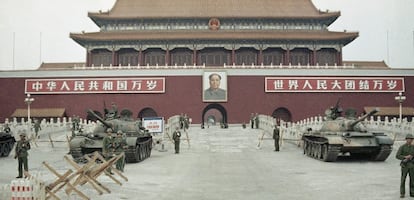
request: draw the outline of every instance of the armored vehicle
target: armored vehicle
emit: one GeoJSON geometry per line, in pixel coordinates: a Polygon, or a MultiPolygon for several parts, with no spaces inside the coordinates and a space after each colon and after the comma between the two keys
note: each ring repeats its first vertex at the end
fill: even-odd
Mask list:
{"type": "Polygon", "coordinates": [[[339,154],[345,155],[358,156],[359,158],[377,161],[385,161],[392,151],[393,140],[382,132],[369,132],[363,122],[364,120],[379,111],[377,108],[364,115],[358,119],[354,116],[341,117],[340,114],[342,110],[337,106],[326,111],[327,119],[322,122],[322,127],[318,130],[314,131],[310,129],[302,135],[303,142],[304,154],[316,159],[328,162],[332,162],[337,160],[339,154]]]}
{"type": "Polygon", "coordinates": [[[152,136],[141,126],[141,122],[138,120],[134,120],[131,118],[132,112],[126,109],[122,110],[119,116],[113,115],[104,119],[96,114],[95,112],[89,109],[88,113],[96,117],[99,122],[91,133],[80,132],[80,133],[72,137],[69,143],[70,149],[70,153],[77,162],[81,162],[85,161],[83,157],[85,154],[89,154],[98,151],[102,153],[103,139],[106,135],[106,129],[111,128],[115,134],[116,132],[123,131],[128,147],[125,151],[126,163],[134,163],[139,162],[151,156],[152,142],[152,136]]]}
{"type": "Polygon", "coordinates": [[[0,157],[5,157],[9,156],[9,155],[13,148],[15,141],[16,143],[15,139],[11,133],[12,132],[8,132],[2,131],[0,133],[0,157]]]}

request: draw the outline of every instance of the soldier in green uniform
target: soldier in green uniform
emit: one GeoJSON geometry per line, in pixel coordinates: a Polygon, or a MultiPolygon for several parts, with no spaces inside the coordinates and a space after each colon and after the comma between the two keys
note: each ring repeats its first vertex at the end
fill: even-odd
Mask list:
{"type": "Polygon", "coordinates": [[[412,134],[407,134],[406,137],[406,143],[401,146],[398,150],[396,154],[396,158],[400,160],[401,160],[401,176],[400,193],[400,197],[404,199],[405,193],[405,183],[407,175],[408,174],[410,178],[409,184],[410,192],[410,196],[414,198],[414,159],[413,161],[414,153],[414,147],[412,144],[414,137],[412,134]]]}
{"type": "Polygon", "coordinates": [[[255,128],[254,127],[254,121],[255,117],[253,113],[251,113],[250,120],[251,129],[255,128]]]}
{"type": "Polygon", "coordinates": [[[5,124],[5,126],[3,130],[3,132],[8,133],[12,132],[11,131],[11,130],[8,124],[5,124]]]}
{"type": "MultiPolygon", "coordinates": [[[[115,148],[115,144],[114,139],[112,136],[112,130],[113,129],[109,128],[106,130],[107,134],[103,139],[102,152],[103,155],[106,160],[110,160],[112,157],[114,153],[115,148]]],[[[109,168],[107,172],[111,174],[113,174],[109,168]]]]}
{"type": "Polygon", "coordinates": [[[23,166],[25,172],[28,172],[28,150],[30,150],[30,145],[29,141],[26,140],[26,134],[24,133],[20,133],[20,140],[17,142],[15,150],[15,159],[18,159],[18,171],[19,173],[17,177],[15,178],[22,178],[23,176],[23,166]]]}
{"type": "Polygon", "coordinates": [[[41,129],[41,124],[39,120],[37,119],[34,120],[34,124],[33,127],[34,125],[35,134],[35,138],[39,138],[39,135],[38,134],[41,129]]]}
{"type": "Polygon", "coordinates": [[[255,128],[258,129],[259,127],[259,119],[258,114],[257,112],[254,119],[255,123],[255,128]]]}
{"type": "MultiPolygon", "coordinates": [[[[124,153],[125,149],[127,146],[126,140],[125,140],[123,136],[123,132],[120,130],[119,130],[115,139],[115,153],[116,155],[120,155],[120,154],[124,153]]],[[[116,169],[121,170],[119,171],[124,172],[125,160],[125,156],[122,156],[116,163],[116,169]]]]}
{"type": "Polygon", "coordinates": [[[180,143],[181,132],[180,132],[178,127],[177,127],[173,134],[173,138],[175,146],[175,153],[177,154],[179,153],[180,143]]]}
{"type": "Polygon", "coordinates": [[[280,139],[279,129],[277,125],[275,125],[275,127],[273,131],[273,136],[275,148],[274,152],[275,151],[279,151],[279,137],[280,139]]]}

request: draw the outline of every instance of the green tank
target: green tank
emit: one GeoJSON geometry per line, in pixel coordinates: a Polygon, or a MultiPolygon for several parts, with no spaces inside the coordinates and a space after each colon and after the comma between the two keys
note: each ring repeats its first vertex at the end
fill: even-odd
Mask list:
{"type": "Polygon", "coordinates": [[[379,111],[379,109],[375,109],[368,113],[358,119],[354,115],[345,117],[341,117],[340,114],[343,111],[337,106],[326,111],[327,119],[323,121],[322,127],[318,130],[311,130],[310,128],[302,135],[304,154],[316,159],[328,162],[332,162],[337,160],[338,155],[344,155],[357,156],[358,158],[376,161],[384,161],[390,155],[394,141],[384,133],[380,132],[373,132],[367,131],[367,129],[363,122],[367,118],[373,115],[379,111]]]}
{"type": "Polygon", "coordinates": [[[134,163],[139,162],[151,156],[152,142],[152,136],[141,126],[141,122],[138,120],[134,120],[131,118],[132,112],[126,109],[122,110],[119,116],[112,116],[104,120],[93,111],[89,109],[88,114],[95,116],[97,120],[101,122],[95,128],[92,133],[84,133],[82,132],[73,136],[69,142],[70,150],[69,152],[77,162],[85,162],[83,155],[92,153],[96,151],[102,152],[103,139],[106,135],[106,129],[111,128],[115,134],[120,130],[124,133],[128,147],[125,151],[126,161],[128,163],[134,163]]]}
{"type": "Polygon", "coordinates": [[[13,148],[15,141],[16,143],[15,139],[11,133],[12,132],[1,131],[0,134],[0,157],[8,157],[13,148]]]}

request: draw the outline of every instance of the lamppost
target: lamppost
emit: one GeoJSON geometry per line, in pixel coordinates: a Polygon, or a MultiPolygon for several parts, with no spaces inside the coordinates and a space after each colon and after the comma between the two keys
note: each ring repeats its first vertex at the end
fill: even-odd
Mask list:
{"type": "Polygon", "coordinates": [[[30,107],[31,103],[36,99],[32,98],[30,94],[27,94],[27,96],[24,101],[27,105],[28,107],[28,114],[27,112],[28,119],[29,131],[30,129],[31,124],[30,111],[30,107]]]}
{"type": "Polygon", "coordinates": [[[395,99],[399,104],[399,122],[402,123],[402,104],[406,99],[406,97],[402,95],[402,92],[399,92],[399,96],[396,96],[395,99]]]}

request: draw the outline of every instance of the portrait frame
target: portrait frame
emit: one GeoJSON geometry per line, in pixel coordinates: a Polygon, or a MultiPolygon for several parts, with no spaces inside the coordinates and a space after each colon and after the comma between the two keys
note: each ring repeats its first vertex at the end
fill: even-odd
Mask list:
{"type": "MultiPolygon", "coordinates": [[[[204,71],[203,73],[202,86],[202,98],[203,102],[227,102],[228,97],[227,72],[225,71],[204,71]],[[219,87],[215,90],[211,84],[210,86],[210,76],[215,75],[213,74],[219,75],[220,79],[219,87]]],[[[217,76],[214,77],[217,78],[217,76]]]]}

